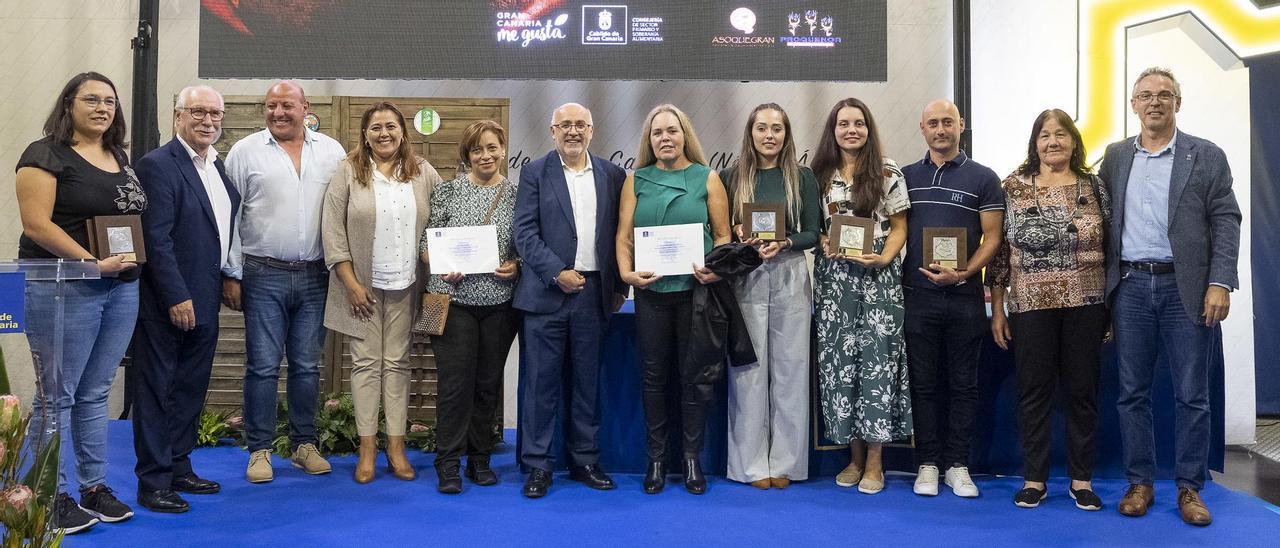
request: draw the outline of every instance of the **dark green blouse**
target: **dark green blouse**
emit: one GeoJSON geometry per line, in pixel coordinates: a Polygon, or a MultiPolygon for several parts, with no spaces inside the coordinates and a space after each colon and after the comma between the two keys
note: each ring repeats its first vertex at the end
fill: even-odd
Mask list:
{"type": "MultiPolygon", "coordinates": [[[[800,166],[800,201],[801,209],[799,223],[791,217],[790,208],[787,209],[787,226],[793,249],[802,251],[816,247],[822,224],[822,218],[817,181],[812,171],[808,167],[800,166]]],[[[761,203],[786,203],[786,193],[781,169],[775,167],[757,171],[757,175],[754,201],[761,203]]],[[[732,219],[743,204],[734,203],[735,190],[737,179],[734,175],[738,165],[720,171],[720,179],[726,183],[732,219]]]]}
{"type": "MultiPolygon", "coordinates": [[[[710,170],[707,166],[696,163],[680,170],[666,171],[652,165],[636,170],[633,175],[633,185],[636,201],[633,219],[635,227],[660,226],[699,223],[703,224],[704,242],[704,254],[709,253],[713,245],[709,222],[707,183],[710,170]]],[[[647,289],[658,292],[675,292],[691,289],[696,280],[690,275],[666,276],[650,285],[647,289]]]]}

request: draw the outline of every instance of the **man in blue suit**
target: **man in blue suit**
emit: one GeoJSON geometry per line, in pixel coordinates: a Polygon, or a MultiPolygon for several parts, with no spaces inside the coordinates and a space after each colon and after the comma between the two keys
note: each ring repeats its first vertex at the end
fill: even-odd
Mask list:
{"type": "Polygon", "coordinates": [[[563,397],[565,414],[565,440],[570,456],[570,478],[596,489],[614,489],[614,481],[599,467],[597,394],[602,343],[607,319],[625,301],[627,288],[618,277],[615,244],[619,195],[626,174],[622,169],[587,152],[593,131],[591,112],[581,105],[570,103],[556,108],[549,128],[557,150],[522,167],[515,210],[514,239],[524,267],[512,301],[515,307],[526,312],[520,344],[522,359],[520,380],[523,395],[518,414],[520,460],[530,471],[522,492],[528,498],[544,497],[551,483],[552,441],[558,407],[563,397]]]}
{"type": "Polygon", "coordinates": [[[1206,481],[1210,444],[1209,369],[1220,322],[1228,316],[1231,291],[1238,286],[1237,264],[1242,216],[1232,189],[1232,177],[1224,152],[1212,143],[1177,130],[1176,115],[1181,105],[1180,85],[1168,69],[1153,67],[1142,71],[1134,86],[1130,105],[1142,124],[1140,135],[1109,145],[1098,175],[1110,186],[1114,204],[1107,258],[1106,292],[1111,306],[1118,361],[1120,393],[1118,404],[1126,474],[1131,485],[1118,505],[1119,513],[1133,517],[1145,515],[1154,500],[1155,449],[1151,401],[1152,380],[1158,353],[1167,355],[1175,392],[1175,472],[1181,518],[1190,525],[1207,526],[1212,517],[1198,494],[1206,481]]]}
{"type": "Polygon", "coordinates": [[[142,219],[147,259],[140,289],[140,314],[135,341],[135,390],[132,414],[139,486],[138,503],[154,512],[186,512],[190,506],[176,493],[209,494],[220,490],[219,484],[195,475],[189,457],[196,444],[196,428],[208,385],[217,338],[222,285],[221,270],[227,262],[234,216],[240,199],[212,145],[218,139],[225,110],[221,94],[205,85],[182,89],[174,111],[175,138],[138,161],[136,172],[148,196],[150,206],[142,219]]]}

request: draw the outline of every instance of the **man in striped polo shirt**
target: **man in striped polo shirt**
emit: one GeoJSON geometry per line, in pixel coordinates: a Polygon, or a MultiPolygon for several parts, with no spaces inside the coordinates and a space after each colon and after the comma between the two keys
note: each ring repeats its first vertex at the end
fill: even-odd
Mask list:
{"type": "Polygon", "coordinates": [[[910,376],[918,474],[914,488],[916,495],[937,496],[939,467],[945,467],[945,482],[958,497],[976,497],[980,494],[967,469],[977,398],[976,372],[982,338],[989,334],[982,282],[977,276],[994,255],[1000,243],[1004,213],[1004,197],[997,174],[967,157],[960,149],[960,137],[965,124],[953,102],[936,99],[924,108],[920,127],[929,150],[923,160],[903,166],[911,205],[908,214],[908,237],[904,267],[905,338],[910,376]],[[924,228],[964,228],[968,258],[965,270],[959,270],[938,264],[924,264],[924,228]],[[940,381],[946,374],[947,393],[941,393],[940,381]],[[941,416],[943,398],[948,401],[946,417],[941,416]],[[941,437],[942,421],[946,420],[946,438],[941,437]]]}

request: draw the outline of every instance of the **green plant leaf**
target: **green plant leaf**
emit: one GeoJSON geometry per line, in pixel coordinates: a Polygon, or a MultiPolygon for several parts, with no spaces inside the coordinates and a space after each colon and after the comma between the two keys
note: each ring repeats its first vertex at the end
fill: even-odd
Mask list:
{"type": "Polygon", "coordinates": [[[45,510],[51,509],[53,500],[57,490],[58,482],[58,470],[60,439],[60,432],[55,432],[38,454],[35,462],[21,482],[30,488],[35,496],[35,500],[32,508],[41,507],[45,510]]]}

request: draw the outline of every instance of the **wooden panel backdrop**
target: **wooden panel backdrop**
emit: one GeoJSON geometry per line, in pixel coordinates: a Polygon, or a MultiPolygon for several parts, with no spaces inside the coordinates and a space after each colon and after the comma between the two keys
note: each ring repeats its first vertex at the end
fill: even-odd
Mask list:
{"type": "MultiPolygon", "coordinates": [[[[424,155],[446,181],[453,178],[458,170],[458,146],[463,129],[474,121],[493,119],[507,129],[509,123],[509,98],[435,98],[315,96],[308,98],[311,110],[320,120],[319,132],[335,138],[348,150],[352,150],[360,137],[360,121],[364,111],[376,102],[389,101],[398,105],[412,127],[412,118],[419,109],[432,108],[441,116],[440,129],[433,135],[425,136],[409,128],[407,138],[418,153],[424,155]]],[[[220,335],[206,407],[219,411],[239,409],[243,403],[243,381],[245,352],[243,315],[225,308],[220,315],[220,335]]],[[[411,376],[409,415],[411,419],[434,422],[437,392],[435,358],[428,343],[414,344],[411,356],[411,376]]],[[[264,128],[263,96],[225,96],[227,114],[223,121],[223,136],[214,146],[223,158],[236,141],[264,128]]],[[[349,393],[351,360],[346,336],[329,331],[321,364],[321,393],[349,393]]],[[[287,367],[282,364],[279,387],[280,401],[284,400],[287,367]]]]}

